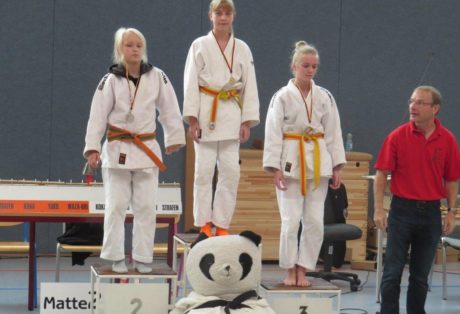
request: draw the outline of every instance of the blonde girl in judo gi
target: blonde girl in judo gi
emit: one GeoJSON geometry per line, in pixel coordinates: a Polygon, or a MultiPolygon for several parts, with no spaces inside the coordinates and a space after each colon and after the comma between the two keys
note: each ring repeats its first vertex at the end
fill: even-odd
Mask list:
{"type": "Polygon", "coordinates": [[[313,80],[319,65],[319,56],[316,49],[304,41],[298,41],[295,46],[292,57],[291,68],[294,77],[273,96],[267,113],[263,161],[264,169],[273,174],[281,220],[281,226],[279,260],[280,267],[288,271],[284,284],[290,286],[309,286],[310,284],[305,275],[307,271],[315,269],[323,238],[323,225],[324,203],[327,193],[329,180],[331,179],[331,188],[340,187],[340,170],[346,162],[339,115],[335,100],[329,91],[315,84],[313,80]],[[299,242],[298,238],[299,221],[303,225],[299,242]]]}
{"type": "Polygon", "coordinates": [[[115,34],[113,59],[115,63],[109,69],[109,73],[102,78],[93,97],[85,141],[84,155],[91,167],[96,167],[101,163],[105,194],[105,210],[103,246],[100,257],[113,262],[112,270],[121,274],[128,271],[125,261],[124,242],[124,224],[127,208],[131,207],[134,216],[132,242],[132,254],[135,269],[142,273],[150,272],[151,268],[148,264],[152,262],[156,220],[156,205],[159,171],[165,168],[161,156],[161,149],[156,139],[156,116],[164,129],[165,154],[172,154],[185,144],[185,133],[178,103],[173,87],[165,73],[147,62],[146,42],[144,36],[136,28],[120,28],[115,34]],[[106,138],[101,149],[101,141],[105,134],[106,138]]]}
{"type": "Polygon", "coordinates": [[[209,236],[212,236],[212,226],[216,226],[216,235],[227,235],[235,208],[238,185],[240,176],[239,155],[239,145],[249,140],[250,128],[259,124],[259,102],[252,54],[246,43],[234,37],[232,27],[235,14],[235,7],[232,0],[212,0],[209,9],[209,18],[212,24],[212,30],[206,35],[198,38],[192,43],[187,57],[184,74],[184,94],[183,117],[189,125],[188,134],[194,141],[195,161],[193,213],[195,226],[200,227],[202,232],[209,236]],[[214,199],[212,195],[212,184],[216,163],[218,171],[218,179],[214,199]]]}

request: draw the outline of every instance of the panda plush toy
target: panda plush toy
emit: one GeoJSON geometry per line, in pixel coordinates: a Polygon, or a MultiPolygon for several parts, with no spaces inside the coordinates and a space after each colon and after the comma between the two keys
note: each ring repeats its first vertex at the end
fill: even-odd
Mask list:
{"type": "Polygon", "coordinates": [[[268,304],[266,300],[259,297],[256,290],[260,281],[262,268],[261,255],[258,246],[261,240],[260,236],[250,231],[244,231],[238,235],[215,236],[208,238],[205,234],[200,234],[199,239],[191,248],[186,263],[187,276],[193,290],[188,296],[179,300],[170,314],[232,314],[241,313],[264,314],[275,314],[268,304]]]}

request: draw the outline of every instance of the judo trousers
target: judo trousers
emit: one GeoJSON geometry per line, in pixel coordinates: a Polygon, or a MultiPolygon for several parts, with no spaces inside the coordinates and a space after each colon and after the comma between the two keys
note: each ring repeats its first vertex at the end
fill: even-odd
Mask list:
{"type": "Polygon", "coordinates": [[[276,190],[281,219],[280,247],[279,252],[279,264],[281,268],[288,269],[293,268],[296,264],[310,270],[315,269],[322,243],[324,234],[324,204],[328,188],[328,178],[322,177],[319,185],[315,190],[313,180],[307,180],[307,196],[301,194],[300,180],[286,179],[287,183],[287,191],[276,190]],[[303,226],[299,242],[298,233],[301,222],[303,226]]]}
{"type": "Polygon", "coordinates": [[[195,153],[194,203],[193,208],[195,226],[200,227],[204,226],[206,223],[211,222],[218,227],[228,229],[235,209],[238,185],[240,176],[239,153],[239,140],[225,140],[221,141],[194,143],[195,153]],[[218,178],[214,198],[212,194],[212,184],[216,163],[218,171],[218,178]]]}
{"type": "Polygon", "coordinates": [[[133,213],[132,256],[134,260],[145,263],[151,263],[153,259],[153,250],[156,222],[156,202],[158,187],[158,168],[151,168],[144,170],[128,170],[120,169],[102,168],[102,174],[104,183],[105,195],[105,206],[104,229],[103,246],[100,257],[107,260],[118,261],[125,258],[125,231],[124,222],[128,207],[131,206],[133,213]]]}

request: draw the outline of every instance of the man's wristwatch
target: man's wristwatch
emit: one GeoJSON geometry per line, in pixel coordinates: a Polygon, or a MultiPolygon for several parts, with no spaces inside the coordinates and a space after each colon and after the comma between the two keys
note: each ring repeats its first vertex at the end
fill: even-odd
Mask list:
{"type": "Polygon", "coordinates": [[[451,212],[455,215],[457,215],[457,208],[448,208],[447,211],[448,213],[451,212]]]}

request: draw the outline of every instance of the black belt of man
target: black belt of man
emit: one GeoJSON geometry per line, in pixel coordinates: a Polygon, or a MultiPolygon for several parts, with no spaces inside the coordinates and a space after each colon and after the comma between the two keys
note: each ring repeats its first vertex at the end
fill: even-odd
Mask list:
{"type": "Polygon", "coordinates": [[[411,207],[419,209],[435,209],[439,210],[440,208],[440,200],[418,200],[403,198],[396,195],[393,195],[393,200],[397,201],[399,203],[404,205],[405,206],[411,207]]]}

